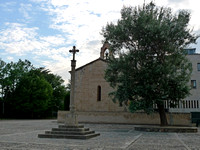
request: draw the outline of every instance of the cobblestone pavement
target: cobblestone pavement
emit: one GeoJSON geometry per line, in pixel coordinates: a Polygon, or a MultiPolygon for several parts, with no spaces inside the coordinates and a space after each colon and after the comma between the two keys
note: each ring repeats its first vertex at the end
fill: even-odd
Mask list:
{"type": "Polygon", "coordinates": [[[90,139],[86,140],[58,139],[50,139],[38,138],[37,135],[58,126],[55,120],[0,120],[0,150],[125,150],[174,150],[172,149],[181,150],[200,150],[200,131],[197,133],[170,133],[148,132],[142,132],[134,130],[134,125],[122,125],[100,124],[85,124],[85,127],[89,127],[90,129],[95,131],[101,134],[100,136],[90,139]]]}

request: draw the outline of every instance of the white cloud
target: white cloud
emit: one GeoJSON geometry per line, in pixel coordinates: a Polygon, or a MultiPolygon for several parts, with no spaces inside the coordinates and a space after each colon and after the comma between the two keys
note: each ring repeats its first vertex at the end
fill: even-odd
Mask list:
{"type": "Polygon", "coordinates": [[[57,36],[52,36],[40,37],[40,40],[44,42],[45,44],[45,42],[49,44],[49,46],[53,47],[51,46],[57,46],[61,45],[65,43],[65,39],[60,35],[55,35],[57,36]]]}
{"type": "Polygon", "coordinates": [[[39,55],[48,54],[48,50],[55,46],[59,46],[65,43],[65,39],[60,35],[50,36],[39,36],[37,32],[38,28],[34,27],[33,28],[29,28],[24,25],[16,23],[8,23],[6,24],[7,28],[5,30],[1,30],[0,33],[0,48],[5,50],[10,53],[14,53],[23,55],[24,54],[27,52],[31,52],[35,53],[39,55]]]}
{"type": "Polygon", "coordinates": [[[69,0],[58,0],[60,1],[56,0],[51,0],[52,5],[56,7],[57,6],[62,6],[67,5],[69,0]]]}
{"type": "Polygon", "coordinates": [[[22,54],[25,52],[30,51],[34,49],[34,45],[32,43],[33,39],[35,39],[36,34],[36,30],[39,28],[30,28],[24,27],[24,25],[16,23],[6,23],[7,28],[5,30],[1,30],[0,33],[0,47],[1,49],[5,49],[7,52],[12,53],[22,54]]]}
{"type": "Polygon", "coordinates": [[[168,0],[170,4],[171,3],[175,3],[178,4],[188,2],[188,0],[168,0]]]}
{"type": "Polygon", "coordinates": [[[10,42],[15,41],[22,41],[26,39],[31,39],[36,35],[36,31],[38,28],[36,27],[32,28],[28,28],[23,25],[24,24],[14,23],[7,23],[4,25],[8,27],[4,30],[0,30],[2,31],[0,32],[2,37],[0,40],[1,41],[6,41],[10,42]]]}
{"type": "Polygon", "coordinates": [[[44,66],[50,70],[55,74],[59,75],[65,80],[65,84],[67,84],[69,79],[70,79],[70,75],[69,73],[71,64],[69,63],[71,63],[69,59],[64,58],[60,59],[60,58],[56,61],[43,61],[41,62],[44,66]]]}
{"type": "Polygon", "coordinates": [[[29,20],[31,18],[29,14],[29,11],[33,10],[32,9],[32,4],[25,4],[21,3],[20,5],[19,12],[21,12],[26,20],[29,20]]]}
{"type": "Polygon", "coordinates": [[[48,2],[50,0],[28,0],[35,3],[37,3],[48,2]]]}
{"type": "Polygon", "coordinates": [[[7,12],[13,12],[12,6],[15,6],[16,2],[5,2],[0,4],[1,9],[7,12]]]}
{"type": "Polygon", "coordinates": [[[200,11],[199,6],[200,2],[198,3],[197,3],[193,1],[194,2],[190,2],[187,8],[191,10],[191,18],[190,23],[193,28],[194,26],[194,31],[196,31],[200,30],[200,26],[199,17],[200,11]]]}

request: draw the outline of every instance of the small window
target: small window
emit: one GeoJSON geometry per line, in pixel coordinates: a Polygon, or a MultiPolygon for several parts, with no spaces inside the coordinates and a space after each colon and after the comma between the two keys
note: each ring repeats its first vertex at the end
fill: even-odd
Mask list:
{"type": "Polygon", "coordinates": [[[197,63],[197,70],[200,71],[200,63],[197,63]]]}
{"type": "Polygon", "coordinates": [[[101,86],[98,86],[97,89],[97,101],[101,101],[101,86]]]}
{"type": "Polygon", "coordinates": [[[191,80],[191,88],[196,89],[196,80],[191,80]]]}
{"type": "Polygon", "coordinates": [[[123,105],[121,101],[119,104],[119,107],[122,107],[123,105]]]}

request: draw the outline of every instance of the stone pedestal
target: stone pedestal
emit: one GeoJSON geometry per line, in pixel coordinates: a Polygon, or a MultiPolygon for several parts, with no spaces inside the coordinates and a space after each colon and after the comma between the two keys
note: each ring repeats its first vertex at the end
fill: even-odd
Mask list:
{"type": "Polygon", "coordinates": [[[84,126],[83,125],[69,126],[63,125],[59,125],[58,128],[52,128],[52,130],[50,131],[45,131],[45,134],[39,134],[38,137],[41,138],[52,138],[69,139],[88,139],[99,136],[100,135],[99,133],[95,133],[95,131],[90,131],[89,128],[84,128],[84,126]]]}
{"type": "Polygon", "coordinates": [[[95,131],[90,131],[90,129],[88,128],[84,128],[84,126],[79,124],[78,123],[77,116],[78,118],[77,113],[69,111],[71,112],[67,112],[64,125],[59,125],[58,128],[52,128],[52,130],[50,131],[45,131],[45,133],[43,134],[38,134],[38,137],[41,138],[53,138],[70,139],[89,139],[95,137],[100,136],[100,133],[95,133],[95,131]]]}
{"type": "Polygon", "coordinates": [[[65,123],[66,126],[77,126],[78,124],[78,120],[77,119],[78,117],[76,113],[74,112],[70,112],[66,114],[65,123]]]}

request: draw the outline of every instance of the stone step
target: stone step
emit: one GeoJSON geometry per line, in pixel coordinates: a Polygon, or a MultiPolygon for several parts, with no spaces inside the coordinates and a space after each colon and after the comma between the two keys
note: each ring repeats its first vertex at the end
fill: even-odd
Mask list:
{"type": "Polygon", "coordinates": [[[185,133],[194,133],[198,132],[198,131],[197,127],[186,127],[170,126],[162,126],[164,127],[160,126],[139,126],[134,128],[136,129],[134,130],[139,131],[154,132],[170,132],[185,133]]]}
{"type": "Polygon", "coordinates": [[[84,125],[77,125],[73,126],[67,125],[59,125],[58,128],[84,128],[84,125]]]}
{"type": "Polygon", "coordinates": [[[72,139],[87,139],[101,135],[99,133],[95,133],[95,131],[89,131],[89,128],[84,128],[84,126],[82,125],[67,126],[65,125],[59,125],[58,128],[52,128],[52,130],[50,131],[45,131],[45,134],[38,134],[38,137],[41,138],[55,138],[72,139]]]}
{"type": "Polygon", "coordinates": [[[52,131],[78,131],[76,132],[81,131],[79,132],[89,131],[89,128],[52,128],[52,131]]]}
{"type": "Polygon", "coordinates": [[[82,131],[84,132],[80,131],[78,132],[76,131],[45,131],[45,134],[59,134],[72,135],[81,135],[92,134],[96,132],[94,131],[82,131]]]}
{"type": "Polygon", "coordinates": [[[95,137],[101,135],[98,133],[92,133],[94,134],[80,135],[70,135],[56,134],[38,134],[38,137],[41,138],[53,138],[68,139],[87,139],[95,137]]]}

